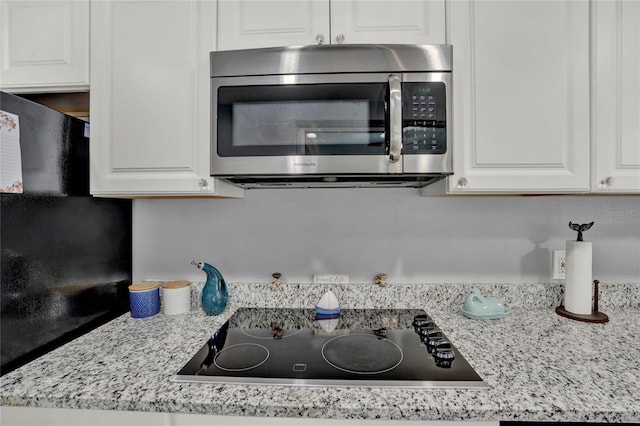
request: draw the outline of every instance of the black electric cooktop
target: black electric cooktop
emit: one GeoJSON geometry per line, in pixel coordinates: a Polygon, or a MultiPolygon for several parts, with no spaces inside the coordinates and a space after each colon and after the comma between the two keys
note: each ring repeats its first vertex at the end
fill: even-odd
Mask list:
{"type": "Polygon", "coordinates": [[[338,317],[317,319],[315,309],[253,308],[240,308],[204,345],[194,356],[171,380],[181,382],[239,383],[308,386],[378,386],[444,388],[481,388],[488,387],[424,310],[408,309],[344,309],[338,317]]]}

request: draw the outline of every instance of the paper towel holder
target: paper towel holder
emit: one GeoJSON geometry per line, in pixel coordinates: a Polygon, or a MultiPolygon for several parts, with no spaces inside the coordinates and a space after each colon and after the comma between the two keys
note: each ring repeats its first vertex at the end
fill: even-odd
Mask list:
{"type": "Polygon", "coordinates": [[[582,314],[577,314],[566,310],[562,304],[556,308],[556,313],[561,316],[575,320],[584,322],[597,323],[605,323],[609,321],[608,315],[598,311],[599,297],[599,280],[594,280],[593,283],[594,288],[593,295],[593,306],[591,314],[586,315],[582,314]]]}
{"type": "Polygon", "coordinates": [[[575,224],[570,221],[569,224],[569,228],[573,230],[578,232],[576,241],[584,241],[583,238],[583,232],[585,232],[590,229],[593,225],[594,223],[593,221],[589,223],[583,224],[575,224]]]}

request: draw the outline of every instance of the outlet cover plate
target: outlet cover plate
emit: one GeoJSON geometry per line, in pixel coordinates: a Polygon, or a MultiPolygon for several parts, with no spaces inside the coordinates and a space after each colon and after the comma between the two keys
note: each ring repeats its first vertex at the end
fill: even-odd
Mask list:
{"type": "Polygon", "coordinates": [[[566,259],[565,250],[553,250],[552,267],[552,279],[556,279],[560,280],[565,279],[566,259]]]}
{"type": "Polygon", "coordinates": [[[317,284],[344,284],[350,282],[350,276],[347,274],[315,274],[313,278],[313,282],[317,284]]]}

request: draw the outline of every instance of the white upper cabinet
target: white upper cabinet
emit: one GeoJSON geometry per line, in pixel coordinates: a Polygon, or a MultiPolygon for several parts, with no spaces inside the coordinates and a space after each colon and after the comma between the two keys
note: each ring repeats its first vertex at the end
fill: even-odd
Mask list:
{"type": "Polygon", "coordinates": [[[640,193],[640,1],[596,1],[593,7],[593,22],[594,37],[592,57],[593,79],[592,115],[593,131],[592,191],[606,193],[640,193]]]}
{"type": "Polygon", "coordinates": [[[445,0],[419,0],[415,1],[397,0],[382,1],[378,0],[332,0],[331,5],[331,44],[349,43],[354,44],[445,44],[445,0]]]}
{"type": "Polygon", "coordinates": [[[329,0],[290,1],[232,0],[218,0],[219,15],[218,24],[218,50],[231,50],[249,48],[317,44],[316,40],[329,40],[329,0]]]}
{"type": "Polygon", "coordinates": [[[242,196],[241,189],[210,177],[210,85],[208,52],[215,49],[216,3],[207,1],[98,1],[91,4],[91,151],[91,193],[97,196],[242,196]]]}
{"type": "Polygon", "coordinates": [[[454,175],[448,179],[448,191],[454,193],[553,193],[589,191],[589,3],[584,1],[478,1],[456,0],[449,3],[448,42],[453,45],[454,62],[453,77],[454,175]]]}
{"type": "Polygon", "coordinates": [[[89,16],[90,4],[88,0],[52,1],[14,1],[0,0],[0,90],[17,93],[42,92],[85,91],[89,89],[89,16]]]}
{"type": "Polygon", "coordinates": [[[307,1],[255,0],[219,0],[218,50],[317,44],[376,43],[440,44],[445,42],[445,0],[423,0],[415,1],[393,0],[311,0],[307,1]]]}

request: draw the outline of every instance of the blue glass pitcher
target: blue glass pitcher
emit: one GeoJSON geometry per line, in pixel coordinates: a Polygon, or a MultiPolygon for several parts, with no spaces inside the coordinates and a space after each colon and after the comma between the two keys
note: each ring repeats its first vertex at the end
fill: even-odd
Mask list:
{"type": "Polygon", "coordinates": [[[226,307],[228,299],[228,291],[226,283],[221,273],[216,268],[209,264],[204,262],[198,262],[192,261],[191,263],[206,273],[207,279],[202,292],[201,300],[202,308],[207,315],[217,315],[223,312],[226,307]]]}

